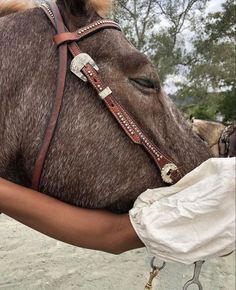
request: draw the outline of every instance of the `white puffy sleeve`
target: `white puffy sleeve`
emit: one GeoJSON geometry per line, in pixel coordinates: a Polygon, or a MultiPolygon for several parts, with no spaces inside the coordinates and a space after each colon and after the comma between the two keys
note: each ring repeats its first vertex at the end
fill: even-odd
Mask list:
{"type": "Polygon", "coordinates": [[[223,256],[235,250],[235,180],[236,158],[211,158],[194,170],[188,174],[175,185],[168,187],[148,190],[139,196],[129,214],[131,222],[138,236],[146,246],[148,252],[166,261],[178,262],[186,264],[191,264],[199,260],[205,260],[212,257],[223,256]]]}

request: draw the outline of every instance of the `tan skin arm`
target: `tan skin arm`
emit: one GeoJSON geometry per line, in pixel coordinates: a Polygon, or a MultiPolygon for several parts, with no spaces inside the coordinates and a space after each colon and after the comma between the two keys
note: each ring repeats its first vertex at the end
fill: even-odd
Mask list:
{"type": "Polygon", "coordinates": [[[74,207],[40,193],[34,191],[14,184],[0,178],[0,211],[18,221],[46,235],[61,241],[80,247],[108,252],[108,253],[119,254],[123,252],[144,246],[136,234],[130,222],[128,215],[118,215],[99,210],[91,210],[74,207]]]}

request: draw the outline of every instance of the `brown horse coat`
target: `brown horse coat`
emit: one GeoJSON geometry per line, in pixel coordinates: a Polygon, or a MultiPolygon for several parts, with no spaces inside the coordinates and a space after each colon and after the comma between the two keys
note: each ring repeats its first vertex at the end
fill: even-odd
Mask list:
{"type": "MultiPolygon", "coordinates": [[[[148,188],[163,186],[159,172],[149,157],[140,147],[133,144],[124,134],[91,87],[74,76],[68,69],[66,86],[63,104],[54,138],[48,153],[41,184],[40,190],[51,196],[75,205],[92,208],[108,208],[115,211],[124,212],[130,208],[138,195],[148,188]]],[[[58,60],[57,49],[52,40],[55,31],[40,7],[0,17],[0,37],[1,41],[0,52],[0,145],[0,176],[30,187],[33,170],[50,114],[55,95],[58,60]]],[[[166,153],[183,166],[183,170],[187,173],[209,157],[210,155],[204,143],[192,133],[191,129],[175,106],[161,88],[156,70],[147,57],[136,50],[125,38],[121,32],[113,30],[105,30],[81,41],[79,45],[82,50],[92,56],[99,66],[102,77],[112,89],[115,95],[126,109],[134,116],[145,131],[164,153],[166,153]]],[[[101,18],[86,1],[71,1],[70,8],[64,0],[59,0],[58,3],[66,23],[71,31],[101,18]]]]}

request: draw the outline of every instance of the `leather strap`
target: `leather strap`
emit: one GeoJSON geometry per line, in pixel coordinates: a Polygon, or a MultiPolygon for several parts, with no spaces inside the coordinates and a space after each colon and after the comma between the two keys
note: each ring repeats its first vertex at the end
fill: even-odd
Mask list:
{"type": "Polygon", "coordinates": [[[226,126],[222,132],[218,141],[219,155],[221,157],[231,157],[235,156],[236,148],[236,123],[229,124],[231,125],[226,126]],[[233,138],[230,137],[232,136],[233,138]]]}
{"type": "MultiPolygon", "coordinates": [[[[122,106],[116,99],[111,92],[108,96],[102,99],[109,110],[121,126],[125,132],[133,142],[137,144],[142,145],[145,149],[151,156],[160,170],[161,171],[163,180],[168,183],[175,183],[181,179],[183,175],[179,166],[176,166],[176,170],[173,170],[174,167],[168,168],[168,164],[176,164],[168,155],[164,155],[149,138],[138,125],[137,123],[122,106]],[[164,179],[165,169],[171,171],[169,177],[174,181],[170,182],[164,179]]],[[[107,88],[107,87],[97,72],[92,65],[88,64],[81,69],[83,73],[87,78],[88,80],[96,90],[99,94],[107,88]]],[[[77,44],[73,42],[68,45],[70,51],[74,57],[78,56],[81,52],[77,44]]]]}
{"type": "MultiPolygon", "coordinates": [[[[176,164],[168,155],[164,155],[149,138],[138,125],[135,121],[129,114],[115,98],[112,93],[107,96],[108,97],[102,98],[105,104],[109,110],[121,126],[125,132],[133,142],[137,144],[142,145],[152,158],[158,167],[161,172],[162,178],[166,183],[172,184],[178,182],[184,175],[181,171],[181,167],[174,164],[176,164]],[[165,177],[169,170],[170,173],[169,176],[165,177]],[[175,167],[169,166],[171,163],[175,167]]],[[[101,78],[93,66],[88,63],[82,69],[83,74],[87,77],[88,80],[98,93],[99,94],[107,88],[107,87],[103,82],[101,78]]],[[[78,46],[74,41],[68,45],[68,47],[72,55],[75,57],[82,53],[78,46]]]]}
{"type": "Polygon", "coordinates": [[[110,28],[114,29],[121,30],[120,26],[116,23],[110,20],[100,20],[95,22],[83,28],[79,29],[75,32],[67,32],[56,35],[53,39],[57,46],[59,46],[64,43],[67,43],[75,41],[79,41],[85,37],[87,37],[100,30],[110,28]]]}
{"type": "MultiPolygon", "coordinates": [[[[41,149],[35,164],[32,181],[32,188],[35,190],[39,190],[40,182],[41,177],[46,158],[48,150],[54,134],[62,104],[63,97],[65,84],[67,69],[67,56],[68,54],[67,45],[64,44],[59,47],[59,66],[57,80],[57,86],[55,100],[52,111],[48,126],[46,130],[41,149]]],[[[56,28],[58,33],[65,33],[65,28],[64,23],[59,10],[57,6],[54,2],[51,2],[50,5],[55,23],[56,28]]],[[[51,20],[52,16],[49,12],[47,12],[51,20]]]]}
{"type": "MultiPolygon", "coordinates": [[[[181,171],[181,167],[177,166],[175,162],[166,154],[164,155],[155,145],[142,130],[135,121],[115,98],[112,93],[111,89],[104,84],[96,69],[96,66],[88,61],[81,69],[82,76],[92,85],[109,110],[132,141],[137,144],[142,145],[154,160],[161,172],[162,178],[165,182],[170,184],[175,183],[182,178],[183,174],[181,171]]],[[[107,28],[120,29],[119,26],[112,21],[108,20],[101,20],[80,29],[73,33],[71,33],[65,28],[66,31],[62,32],[58,30],[58,34],[54,38],[55,43],[60,47],[68,44],[69,50],[74,57],[72,62],[78,58],[80,64],[80,59],[84,54],[73,40],[80,41],[83,37],[88,36],[102,29],[107,28]]],[[[48,5],[44,5],[44,10],[54,26],[56,25],[56,16],[55,19],[48,5]]]]}

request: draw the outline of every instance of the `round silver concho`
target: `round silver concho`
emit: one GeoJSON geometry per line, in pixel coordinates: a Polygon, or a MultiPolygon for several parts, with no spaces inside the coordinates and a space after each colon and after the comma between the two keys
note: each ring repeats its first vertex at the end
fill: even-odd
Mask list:
{"type": "Polygon", "coordinates": [[[176,165],[172,163],[170,163],[166,164],[163,168],[162,167],[161,174],[163,181],[169,184],[173,184],[174,181],[173,180],[171,177],[171,173],[174,171],[178,170],[177,166],[176,165]]]}

